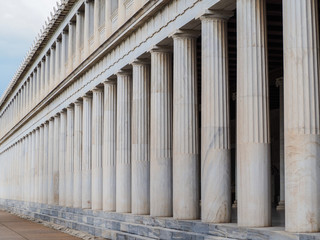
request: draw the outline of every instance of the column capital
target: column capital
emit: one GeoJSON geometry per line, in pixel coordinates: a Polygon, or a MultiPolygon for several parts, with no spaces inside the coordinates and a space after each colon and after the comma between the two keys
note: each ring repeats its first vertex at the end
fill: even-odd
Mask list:
{"type": "Polygon", "coordinates": [[[68,33],[68,31],[64,29],[62,32],[62,35],[64,35],[68,33]]]}
{"type": "Polygon", "coordinates": [[[71,26],[75,25],[75,21],[71,21],[67,24],[71,26]]]}
{"type": "Polygon", "coordinates": [[[74,104],[76,105],[74,106],[78,106],[82,105],[82,100],[81,99],[77,99],[74,104]]]}
{"type": "Polygon", "coordinates": [[[56,40],[56,44],[61,42],[61,39],[57,38],[56,40]]]}
{"type": "Polygon", "coordinates": [[[45,55],[41,60],[41,62],[43,62],[44,64],[45,60],[45,55]]]}
{"type": "Polygon", "coordinates": [[[48,57],[50,56],[50,52],[49,50],[46,54],[47,58],[48,57]]]}
{"type": "Polygon", "coordinates": [[[74,103],[71,103],[71,104],[67,106],[67,111],[69,109],[73,109],[74,107],[74,103]]]}
{"type": "Polygon", "coordinates": [[[117,77],[120,76],[131,76],[132,74],[133,73],[129,70],[119,70],[117,74],[116,73],[117,77]]]}
{"type": "Polygon", "coordinates": [[[88,93],[87,93],[81,98],[86,99],[92,99],[92,94],[90,92],[88,93]]]}
{"type": "Polygon", "coordinates": [[[55,118],[56,118],[60,117],[60,113],[59,112],[55,114],[54,117],[55,118]]]}
{"type": "Polygon", "coordinates": [[[50,51],[55,50],[55,46],[53,45],[49,48],[52,50],[50,51]]]}
{"type": "Polygon", "coordinates": [[[176,31],[170,35],[169,36],[173,38],[196,38],[200,36],[200,31],[190,30],[182,30],[180,29],[176,31]]]}
{"type": "Polygon", "coordinates": [[[97,87],[97,86],[93,88],[92,91],[93,93],[102,92],[103,92],[103,88],[97,87]]]}
{"type": "Polygon", "coordinates": [[[59,112],[61,114],[59,115],[66,113],[66,109],[65,108],[63,109],[59,112]]]}
{"type": "Polygon", "coordinates": [[[233,11],[215,10],[208,10],[208,9],[201,13],[201,15],[199,17],[200,20],[205,20],[210,19],[214,20],[215,19],[225,20],[226,21],[231,18],[234,14],[234,12],[233,11]]]}
{"type": "Polygon", "coordinates": [[[151,64],[149,60],[147,59],[136,59],[130,64],[135,65],[150,65],[151,64]]]}
{"type": "Polygon", "coordinates": [[[152,47],[150,51],[149,49],[149,52],[159,52],[172,53],[173,51],[173,50],[171,46],[163,45],[156,45],[152,47]]]}
{"type": "Polygon", "coordinates": [[[106,85],[116,85],[116,80],[114,79],[108,79],[104,81],[103,84],[106,85]]]}

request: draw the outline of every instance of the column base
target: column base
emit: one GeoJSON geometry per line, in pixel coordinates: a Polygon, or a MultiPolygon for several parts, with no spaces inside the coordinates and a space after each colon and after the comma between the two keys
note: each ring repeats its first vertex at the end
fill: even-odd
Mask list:
{"type": "Polygon", "coordinates": [[[281,201],[283,200],[279,201],[279,202],[276,208],[277,211],[285,210],[285,201],[281,201]]]}

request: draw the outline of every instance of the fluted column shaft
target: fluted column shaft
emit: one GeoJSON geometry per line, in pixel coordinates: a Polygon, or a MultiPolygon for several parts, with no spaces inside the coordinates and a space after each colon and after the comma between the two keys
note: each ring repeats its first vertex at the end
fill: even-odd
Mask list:
{"type": "Polygon", "coordinates": [[[67,48],[68,50],[67,45],[68,35],[66,31],[64,29],[62,32],[61,49],[61,61],[60,80],[59,82],[63,81],[65,77],[66,73],[66,62],[67,48]]]}
{"type": "Polygon", "coordinates": [[[103,128],[104,132],[103,137],[104,137],[103,144],[103,211],[116,211],[116,143],[117,115],[117,88],[115,83],[105,82],[104,85],[104,124],[103,128]]]}
{"type": "MultiPolygon", "coordinates": [[[[35,173],[34,196],[34,202],[40,203],[39,202],[39,154],[40,134],[40,130],[38,127],[35,132],[35,147],[34,145],[35,151],[35,173]]],[[[20,160],[23,156],[19,156],[20,160]]],[[[22,182],[19,185],[21,188],[22,182]]],[[[21,167],[20,163],[19,166],[20,167],[21,167]]],[[[19,193],[21,192],[19,189],[19,193]]]]}
{"type": "Polygon", "coordinates": [[[199,216],[199,176],[198,172],[199,166],[198,151],[198,128],[197,83],[196,48],[196,36],[185,32],[174,34],[174,73],[173,110],[173,217],[176,219],[197,219],[199,216]]]}
{"type": "Polygon", "coordinates": [[[42,166],[43,170],[42,195],[42,203],[47,204],[48,202],[48,161],[49,153],[48,155],[49,145],[49,137],[48,139],[49,133],[49,123],[47,122],[45,122],[44,127],[44,135],[43,139],[44,143],[43,158],[43,164],[42,166]]]}
{"type": "Polygon", "coordinates": [[[75,113],[74,134],[74,178],[73,183],[74,181],[73,190],[74,188],[73,197],[74,201],[73,202],[73,207],[77,208],[81,208],[82,206],[82,123],[83,117],[82,106],[82,102],[80,101],[76,101],[75,104],[74,115],[75,113]]]}
{"type": "Polygon", "coordinates": [[[32,131],[31,135],[30,150],[30,159],[31,169],[30,186],[30,200],[31,202],[35,202],[34,196],[35,190],[35,146],[35,131],[32,131]]]}
{"type": "Polygon", "coordinates": [[[64,110],[60,112],[60,121],[59,142],[59,205],[61,206],[65,206],[66,204],[66,169],[65,171],[66,163],[67,142],[67,112],[64,110]]]}
{"type": "Polygon", "coordinates": [[[53,179],[53,161],[54,161],[53,157],[54,151],[53,153],[54,141],[54,124],[53,119],[52,117],[49,121],[48,140],[48,187],[47,185],[48,191],[48,204],[50,205],[54,204],[54,198],[53,179]]]}
{"type": "Polygon", "coordinates": [[[44,179],[43,170],[44,150],[44,125],[42,125],[40,126],[39,147],[39,167],[38,165],[39,171],[39,179],[38,190],[39,194],[38,197],[38,202],[41,203],[43,202],[43,177],[44,179]]]}
{"type": "Polygon", "coordinates": [[[56,40],[55,57],[55,72],[54,76],[53,85],[54,87],[57,86],[60,80],[61,64],[61,40],[59,39],[56,40]]]}
{"type": "Polygon", "coordinates": [[[70,22],[69,24],[68,45],[68,61],[67,65],[68,67],[68,71],[67,69],[68,74],[72,72],[73,68],[73,63],[74,45],[74,39],[75,35],[76,27],[74,22],[70,22]]]}
{"type": "Polygon", "coordinates": [[[118,9],[118,27],[119,27],[125,22],[126,18],[126,11],[125,0],[119,0],[118,9]]]}
{"type": "Polygon", "coordinates": [[[41,79],[42,81],[41,76],[41,63],[39,63],[39,65],[37,67],[37,86],[36,99],[37,103],[40,102],[41,96],[41,79]]]}
{"type": "Polygon", "coordinates": [[[320,163],[319,159],[320,147],[319,91],[319,47],[318,0],[292,0],[283,2],[284,55],[284,108],[285,166],[285,218],[286,230],[290,232],[319,232],[320,228],[320,163]]]}
{"type": "Polygon", "coordinates": [[[150,144],[150,65],[144,62],[138,60],[133,63],[133,90],[132,97],[133,95],[132,106],[132,213],[141,215],[142,214],[150,214],[150,154],[149,150],[150,144]]]}
{"type": "Polygon", "coordinates": [[[228,223],[231,219],[231,173],[230,150],[229,123],[229,107],[228,84],[228,56],[227,49],[228,45],[227,30],[227,16],[224,16],[218,13],[207,14],[201,18],[202,24],[202,92],[201,111],[202,115],[201,132],[201,184],[202,188],[201,207],[201,213],[202,221],[216,223],[228,223]]]}
{"type": "Polygon", "coordinates": [[[132,92],[132,88],[131,75],[126,72],[122,72],[117,75],[118,79],[117,80],[117,150],[116,179],[116,212],[126,213],[131,212],[131,110],[132,92]]]}
{"type": "Polygon", "coordinates": [[[66,154],[65,168],[66,174],[66,206],[68,207],[72,207],[73,205],[73,182],[74,162],[74,107],[70,104],[67,109],[67,142],[66,147],[67,145],[66,154]]]}
{"type": "Polygon", "coordinates": [[[94,3],[94,25],[93,23],[94,31],[94,45],[96,49],[99,46],[100,42],[99,24],[100,16],[100,0],[95,0],[94,3]]]}
{"type": "Polygon", "coordinates": [[[60,156],[59,152],[60,148],[59,142],[60,143],[59,139],[60,137],[60,115],[56,114],[54,118],[54,124],[53,129],[54,127],[53,140],[53,203],[54,205],[58,205],[59,203],[59,162],[60,156]]]}
{"type": "Polygon", "coordinates": [[[257,227],[269,226],[271,222],[270,167],[270,147],[269,124],[269,106],[267,54],[266,13],[266,4],[265,0],[237,0],[237,97],[237,149],[238,193],[238,226],[257,227]]]}
{"type": "Polygon", "coordinates": [[[112,18],[111,20],[112,12],[112,1],[106,1],[105,4],[105,27],[106,39],[111,35],[112,31],[112,18]]]}
{"type": "MultiPolygon", "coordinates": [[[[41,96],[41,99],[43,99],[45,95],[45,83],[46,85],[45,80],[45,59],[44,57],[41,61],[41,88],[40,92],[41,96]]],[[[26,101],[28,96],[27,89],[27,84],[26,86],[26,101]]],[[[26,103],[27,105],[27,100],[26,103]]]]}
{"type": "Polygon", "coordinates": [[[50,79],[49,84],[48,88],[49,86],[49,91],[51,90],[53,85],[54,85],[55,77],[55,61],[56,55],[55,57],[56,52],[56,48],[52,46],[51,48],[50,55],[50,79]]]}
{"type": "Polygon", "coordinates": [[[168,49],[162,48],[156,48],[151,51],[151,99],[150,132],[150,212],[151,216],[168,217],[172,216],[172,123],[173,119],[172,114],[172,54],[168,49]]]}
{"type": "Polygon", "coordinates": [[[51,53],[47,52],[45,60],[45,81],[44,86],[45,84],[45,96],[47,95],[49,91],[50,79],[50,54],[51,53]]]}
{"type": "Polygon", "coordinates": [[[83,99],[83,143],[82,150],[83,148],[82,157],[82,193],[82,208],[86,209],[91,207],[91,185],[92,187],[91,180],[92,158],[92,96],[84,96],[83,99]]]}
{"type": "Polygon", "coordinates": [[[89,54],[89,50],[90,48],[89,44],[90,34],[90,6],[90,2],[91,1],[87,0],[85,2],[84,27],[84,55],[86,58],[89,54]]]}
{"type": "Polygon", "coordinates": [[[95,88],[93,91],[92,114],[92,209],[97,210],[102,208],[102,204],[103,200],[102,198],[103,194],[102,181],[103,177],[102,162],[102,156],[103,134],[103,104],[104,100],[103,93],[103,89],[99,88],[95,88]]]}
{"type": "Polygon", "coordinates": [[[83,41],[83,12],[78,11],[76,17],[76,47],[75,52],[76,50],[75,56],[76,54],[75,66],[78,66],[81,62],[81,44],[83,41]]]}

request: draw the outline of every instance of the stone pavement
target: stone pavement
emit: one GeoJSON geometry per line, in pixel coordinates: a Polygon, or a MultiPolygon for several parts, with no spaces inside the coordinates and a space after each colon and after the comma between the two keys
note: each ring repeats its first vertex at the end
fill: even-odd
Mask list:
{"type": "Polygon", "coordinates": [[[25,220],[18,217],[2,211],[0,211],[0,240],[59,240],[75,240],[80,239],[72,236],[44,226],[40,224],[25,220]]]}

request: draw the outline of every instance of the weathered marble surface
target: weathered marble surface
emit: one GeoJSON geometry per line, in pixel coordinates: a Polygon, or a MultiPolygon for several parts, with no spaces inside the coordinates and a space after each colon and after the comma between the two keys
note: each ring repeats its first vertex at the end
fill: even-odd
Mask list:
{"type": "Polygon", "coordinates": [[[319,159],[320,147],[320,128],[319,107],[320,103],[319,94],[319,78],[320,74],[319,67],[319,35],[318,14],[317,12],[319,1],[315,0],[305,1],[284,1],[283,6],[284,50],[284,86],[285,158],[285,171],[286,219],[286,230],[292,232],[320,232],[320,163],[319,159]]]}
{"type": "Polygon", "coordinates": [[[172,134],[172,122],[173,120],[172,113],[172,56],[171,49],[163,47],[156,47],[151,52],[151,87],[150,140],[150,214],[153,216],[158,216],[167,217],[172,216],[172,134]]]}
{"type": "Polygon", "coordinates": [[[202,221],[216,223],[226,223],[230,222],[231,216],[231,162],[229,124],[228,66],[227,43],[227,21],[232,13],[222,13],[217,12],[213,13],[209,12],[201,17],[202,27],[202,97],[201,112],[202,113],[201,134],[201,214],[202,221]]]}
{"type": "Polygon", "coordinates": [[[173,83],[174,87],[173,92],[173,216],[177,219],[197,219],[200,213],[199,198],[200,200],[199,181],[199,150],[198,121],[197,81],[196,52],[196,41],[197,35],[193,32],[179,32],[173,36],[174,46],[174,61],[173,66],[174,72],[173,83]]]}
{"type": "Polygon", "coordinates": [[[271,178],[269,112],[268,73],[266,18],[266,0],[237,0],[237,98],[237,128],[236,132],[237,152],[237,159],[238,221],[239,226],[254,227],[270,226],[271,222],[271,178]]]}
{"type": "Polygon", "coordinates": [[[132,104],[132,180],[132,214],[150,214],[150,153],[149,149],[150,145],[150,75],[150,66],[147,62],[136,60],[133,64],[133,72],[132,79],[133,83],[132,104]]]}
{"type": "Polygon", "coordinates": [[[198,220],[189,221],[175,220],[172,218],[146,216],[100,211],[96,211],[88,209],[71,208],[58,206],[50,206],[46,204],[29,203],[18,201],[0,199],[0,209],[9,210],[20,214],[25,215],[71,228],[90,233],[98,237],[102,237],[114,239],[124,239],[132,237],[136,239],[190,239],[205,240],[209,239],[218,240],[295,240],[320,240],[320,233],[300,234],[289,233],[285,232],[283,227],[253,228],[248,228],[238,227],[235,223],[225,224],[214,224],[204,223],[198,220]]]}

